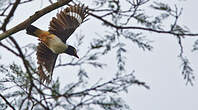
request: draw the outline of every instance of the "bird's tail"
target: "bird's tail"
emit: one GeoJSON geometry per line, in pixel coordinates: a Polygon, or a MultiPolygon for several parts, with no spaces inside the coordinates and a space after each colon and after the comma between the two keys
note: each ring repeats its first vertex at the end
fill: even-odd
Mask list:
{"type": "Polygon", "coordinates": [[[46,39],[46,38],[50,33],[48,31],[44,31],[32,25],[29,25],[26,29],[26,33],[30,35],[32,35],[39,38],[40,40],[45,39],[46,39]]]}
{"type": "Polygon", "coordinates": [[[41,32],[43,31],[38,28],[32,25],[29,25],[26,29],[26,33],[30,35],[37,36],[38,38],[39,34],[43,33],[41,32]]]}

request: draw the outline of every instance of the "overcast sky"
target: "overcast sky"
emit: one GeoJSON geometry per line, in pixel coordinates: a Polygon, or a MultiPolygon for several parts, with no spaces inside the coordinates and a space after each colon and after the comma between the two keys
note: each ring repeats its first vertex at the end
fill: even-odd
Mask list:
{"type": "MultiPolygon", "coordinates": [[[[177,57],[179,53],[179,47],[176,39],[172,36],[152,33],[147,36],[154,41],[152,44],[154,46],[154,50],[151,52],[145,52],[140,49],[136,46],[132,46],[128,48],[127,63],[127,71],[135,70],[135,74],[136,78],[146,82],[151,87],[150,91],[142,87],[134,86],[129,88],[128,94],[122,93],[123,98],[127,103],[134,110],[198,110],[198,81],[196,80],[193,87],[189,85],[186,86],[181,73],[181,60],[177,57]]],[[[190,28],[192,32],[198,32],[198,25],[197,23],[198,15],[196,14],[198,1],[196,0],[187,0],[181,4],[184,8],[183,14],[180,23],[185,24],[190,28]]],[[[41,0],[34,0],[36,1],[29,3],[31,4],[23,5],[18,8],[16,15],[22,15],[20,16],[15,16],[14,20],[10,23],[8,28],[12,27],[26,19],[36,11],[42,7],[43,8],[49,4],[44,3],[48,0],[39,1],[41,0]]],[[[193,43],[197,38],[187,37],[183,41],[185,51],[185,55],[190,59],[192,66],[195,71],[197,80],[198,66],[198,52],[191,53],[193,43]]],[[[101,77],[104,79],[110,79],[115,67],[110,65],[103,70],[92,70],[93,68],[88,69],[94,72],[94,74],[89,74],[91,82],[101,77]]],[[[92,37],[96,36],[94,32],[100,32],[101,29],[99,25],[94,22],[90,20],[86,23],[90,25],[82,25],[76,32],[82,31],[87,36],[92,37]],[[89,33],[85,32],[89,31],[89,33]]],[[[37,42],[36,38],[30,37],[25,35],[25,31],[21,31],[14,35],[17,40],[22,44],[33,43],[37,45],[38,40],[37,42]]],[[[33,24],[43,29],[47,29],[51,17],[55,15],[57,11],[54,11],[41,18],[33,24]]],[[[67,78],[71,83],[73,79],[75,80],[76,75],[67,74],[65,75],[61,74],[62,68],[57,68],[54,72],[56,73],[54,77],[59,77],[63,82],[67,78]]],[[[6,51],[1,49],[0,54],[2,56],[1,63],[9,63],[8,61],[12,62],[11,56],[10,53],[3,53],[6,51]]],[[[110,64],[113,62],[109,60],[111,56],[106,56],[102,62],[110,64]]],[[[75,40],[75,36],[67,41],[71,44],[75,40]]],[[[36,57],[32,58],[36,60],[36,57]]],[[[166,0],[171,1],[173,0],[166,0]]],[[[65,57],[68,58],[68,56],[65,57]]]]}

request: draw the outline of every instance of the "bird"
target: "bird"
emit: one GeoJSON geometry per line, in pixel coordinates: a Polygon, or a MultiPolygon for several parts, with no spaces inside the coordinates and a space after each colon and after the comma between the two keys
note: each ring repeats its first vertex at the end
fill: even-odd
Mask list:
{"type": "Polygon", "coordinates": [[[76,49],[72,46],[67,44],[66,42],[67,40],[79,26],[80,24],[84,22],[85,19],[88,15],[88,7],[85,7],[83,3],[83,5],[77,4],[79,5],[70,6],[66,8],[58,13],[57,14],[55,18],[54,16],[50,22],[48,31],[42,30],[33,25],[31,25],[27,26],[26,31],[27,34],[37,37],[40,41],[37,47],[37,53],[36,51],[38,68],[38,73],[42,82],[47,81],[45,82],[50,83],[52,79],[53,71],[55,66],[56,60],[59,54],[65,53],[74,57],[79,58],[76,49]]]}

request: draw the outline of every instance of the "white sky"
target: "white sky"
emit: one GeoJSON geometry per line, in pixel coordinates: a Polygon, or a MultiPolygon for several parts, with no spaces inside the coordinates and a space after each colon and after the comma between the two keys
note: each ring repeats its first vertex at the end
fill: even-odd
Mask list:
{"type": "MultiPolygon", "coordinates": [[[[165,35],[152,33],[152,34],[147,35],[155,42],[151,44],[154,46],[154,50],[151,52],[144,52],[136,46],[132,46],[128,48],[127,63],[127,71],[129,72],[134,69],[136,78],[146,82],[151,87],[150,91],[142,87],[134,86],[130,87],[127,94],[123,93],[122,95],[125,100],[130,107],[134,110],[198,110],[198,86],[197,79],[194,83],[194,85],[192,88],[190,85],[186,86],[182,74],[181,76],[180,60],[177,56],[179,53],[179,47],[175,38],[169,35],[165,35]]],[[[197,30],[198,26],[196,22],[198,18],[198,15],[196,15],[198,1],[194,0],[188,0],[183,3],[184,10],[182,18],[180,22],[187,25],[191,30],[193,32],[198,32],[197,30]]],[[[13,21],[9,24],[9,28],[12,27],[26,19],[36,11],[42,7],[42,8],[47,5],[44,0],[43,0],[43,4],[40,0],[35,0],[35,2],[19,7],[13,21]]],[[[192,45],[195,38],[187,37],[183,41],[185,51],[185,55],[189,58],[196,73],[198,72],[197,52],[191,53],[192,45]]],[[[93,68],[87,68],[95,74],[89,74],[91,81],[94,81],[101,77],[104,79],[110,79],[115,68],[113,65],[109,65],[103,70],[96,70],[93,68]]],[[[96,28],[97,26],[100,27],[92,21],[86,25],[83,25],[76,31],[89,32],[89,34],[85,36],[93,37],[96,36],[94,32],[100,32],[102,28],[96,28]]],[[[22,44],[31,43],[37,44],[38,41],[35,38],[25,35],[25,31],[17,33],[14,35],[18,42],[22,44]]],[[[57,10],[41,18],[34,23],[33,24],[38,27],[43,29],[47,29],[50,20],[53,15],[54,17],[57,10]]],[[[63,81],[67,80],[71,82],[75,79],[76,75],[58,73],[63,70],[63,68],[59,68],[54,71],[54,77],[59,77],[63,81]]],[[[12,62],[14,57],[11,56],[10,53],[4,53],[5,49],[0,52],[2,56],[1,62],[12,62]]],[[[109,60],[112,56],[105,56],[103,62],[114,64],[109,60]]],[[[75,37],[68,40],[71,45],[75,37]]],[[[80,52],[81,55],[84,52],[80,52]]],[[[195,77],[198,77],[197,73],[195,77]]],[[[68,58],[68,56],[65,57],[68,58]]]]}

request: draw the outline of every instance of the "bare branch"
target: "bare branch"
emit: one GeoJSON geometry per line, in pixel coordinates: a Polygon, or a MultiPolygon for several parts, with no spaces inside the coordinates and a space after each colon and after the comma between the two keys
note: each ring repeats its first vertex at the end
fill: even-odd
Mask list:
{"type": "Polygon", "coordinates": [[[13,6],[7,17],[6,17],[2,26],[1,28],[4,32],[6,29],[6,27],[9,22],[11,17],[13,16],[15,11],[19,4],[21,0],[16,0],[16,1],[13,6]]]}
{"type": "Polygon", "coordinates": [[[150,28],[141,27],[133,26],[119,26],[112,23],[106,20],[99,16],[92,13],[89,13],[90,15],[102,21],[106,24],[114,28],[119,29],[132,29],[141,30],[153,32],[157,33],[168,34],[178,36],[198,36],[198,33],[193,34],[191,33],[177,33],[170,31],[166,31],[158,30],[150,28]]]}
{"type": "Polygon", "coordinates": [[[6,103],[11,109],[12,107],[12,110],[16,110],[15,109],[9,102],[1,93],[0,96],[6,103]]]}
{"type": "Polygon", "coordinates": [[[31,16],[27,19],[21,23],[12,28],[1,34],[0,35],[0,40],[4,39],[10,35],[14,34],[15,33],[24,29],[29,25],[44,15],[54,10],[55,9],[56,9],[67,4],[73,0],[60,0],[60,1],[53,4],[47,7],[42,9],[42,10],[35,12],[35,14],[31,16]]]}
{"type": "Polygon", "coordinates": [[[17,56],[21,56],[19,54],[12,49],[0,42],[0,46],[4,47],[6,49],[11,52],[17,56]]]}

